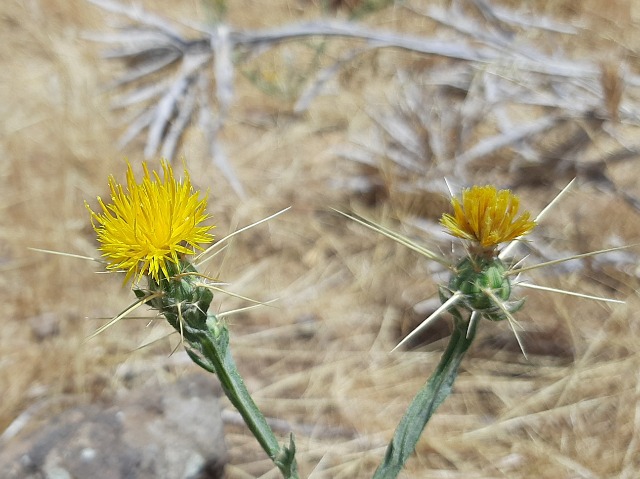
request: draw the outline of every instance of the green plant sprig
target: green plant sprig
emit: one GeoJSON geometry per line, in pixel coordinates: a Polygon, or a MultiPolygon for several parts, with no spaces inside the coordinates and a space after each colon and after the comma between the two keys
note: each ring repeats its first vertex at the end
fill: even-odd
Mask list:
{"type": "MultiPolygon", "coordinates": [[[[448,268],[452,272],[448,284],[440,287],[441,306],[400,342],[394,350],[447,312],[453,316],[454,328],[448,344],[435,371],[412,401],[397,427],[380,465],[375,472],[373,479],[395,479],[413,453],[424,429],[435,411],[451,392],[461,363],[474,338],[481,319],[496,321],[507,320],[525,357],[526,353],[518,331],[521,327],[513,315],[524,305],[524,299],[510,300],[513,289],[510,277],[521,272],[574,259],[610,252],[621,248],[611,248],[552,261],[531,267],[507,264],[504,259],[522,237],[530,232],[573,183],[572,180],[535,219],[531,221],[528,211],[518,215],[519,199],[508,190],[497,190],[494,186],[475,187],[463,191],[461,199],[452,198],[454,215],[444,214],[440,222],[451,234],[465,241],[466,255],[454,262],[381,225],[344,213],[339,213],[391,239],[448,268]],[[509,244],[499,252],[498,245],[504,241],[509,244]]],[[[516,286],[524,286],[606,302],[622,302],[617,300],[518,282],[516,286]]]]}
{"type": "Polygon", "coordinates": [[[229,332],[226,324],[215,315],[207,312],[213,296],[211,290],[202,284],[194,265],[182,259],[178,264],[168,263],[169,278],[163,277],[158,281],[149,276],[149,290],[134,289],[134,293],[141,300],[150,299],[145,302],[160,312],[180,335],[185,343],[186,352],[195,363],[207,371],[216,374],[220,381],[225,395],[241,414],[246,425],[264,450],[281,472],[285,479],[298,479],[297,464],[295,458],[295,444],[291,433],[288,446],[281,446],[266,420],[249,393],[232,357],[229,346],[229,332]]]}
{"type": "Polygon", "coordinates": [[[387,448],[383,461],[374,474],[373,479],[389,479],[397,477],[407,460],[413,453],[424,429],[432,416],[441,403],[449,396],[458,373],[459,367],[475,336],[477,322],[470,319],[465,321],[458,317],[453,320],[455,325],[452,335],[436,369],[424,386],[414,398],[397,427],[392,440],[387,448]]]}
{"type": "Polygon", "coordinates": [[[132,279],[134,283],[133,291],[137,298],[135,302],[96,331],[91,337],[101,333],[144,304],[158,311],[180,335],[187,353],[197,365],[219,377],[224,393],[240,413],[248,427],[285,479],[298,479],[294,440],[291,433],[288,445],[281,446],[266,420],[251,397],[237,369],[229,348],[229,332],[225,323],[216,315],[208,312],[215,291],[222,291],[219,285],[197,271],[196,266],[213,257],[220,244],[234,235],[286,211],[286,209],[229,235],[205,250],[199,245],[213,240],[210,230],[214,228],[203,223],[210,217],[206,212],[207,198],[200,198],[200,191],[194,191],[186,169],[182,180],[176,179],[170,164],[162,160],[163,178],[144,163],[142,182],[136,180],[132,166],[128,163],[126,186],[110,177],[111,203],[105,203],[98,197],[100,208],[98,214],[87,205],[107,270],[125,272],[125,284],[132,279]],[[191,263],[184,258],[196,250],[203,251],[191,263]],[[137,286],[142,278],[147,278],[148,288],[143,289],[137,286]]]}

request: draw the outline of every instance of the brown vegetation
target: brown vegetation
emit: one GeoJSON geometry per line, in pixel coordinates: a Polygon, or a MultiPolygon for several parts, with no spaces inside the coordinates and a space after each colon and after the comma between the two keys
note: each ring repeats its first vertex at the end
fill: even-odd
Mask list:
{"type": "MultiPolygon", "coordinates": [[[[281,75],[282,51],[271,52],[252,63],[283,95],[263,91],[241,74],[237,76],[236,96],[220,138],[248,196],[241,199],[208,159],[204,132],[191,128],[181,142],[180,154],[198,187],[208,191],[218,238],[291,204],[290,212],[237,237],[209,266],[210,273],[230,283],[229,290],[260,300],[280,299],[272,306],[230,317],[232,352],[266,416],[287,422],[296,434],[302,476],[334,478],[370,477],[403,411],[437,363],[448,330],[444,321],[409,350],[388,354],[397,341],[422,320],[431,306],[418,303],[437,294],[438,277],[418,255],[333,213],[330,207],[359,213],[417,238],[416,218],[434,220],[446,205],[435,193],[398,188],[397,170],[381,153],[378,165],[364,167],[337,154],[334,148],[376,129],[371,112],[393,111],[400,95],[393,76],[400,69],[416,74],[450,61],[391,49],[367,53],[345,66],[327,93],[316,98],[305,115],[295,115],[291,79],[281,75]],[[357,193],[342,182],[351,177],[369,177],[374,188],[357,193]]],[[[133,300],[117,276],[96,274],[98,263],[30,251],[32,247],[96,257],[95,238],[83,203],[108,194],[107,175],[123,178],[126,155],[132,163],[142,160],[142,138],[131,143],[124,152],[116,148],[122,114],[111,110],[104,87],[123,66],[100,60],[100,46],[83,40],[83,32],[105,30],[105,12],[83,1],[37,0],[31,2],[5,1],[0,8],[2,143],[0,255],[5,312],[0,331],[0,432],[24,414],[51,414],[70,402],[96,402],[120,388],[169,379],[195,368],[181,352],[170,355],[180,340],[175,335],[138,350],[140,346],[169,333],[167,325],[147,319],[125,320],[86,343],[89,334],[133,300]]],[[[482,324],[452,395],[430,423],[404,477],[490,478],[635,477],[640,467],[640,334],[637,266],[622,260],[602,263],[593,260],[576,269],[550,269],[530,275],[539,284],[626,300],[626,305],[611,307],[577,298],[527,291],[526,307],[519,313],[529,359],[524,359],[506,323],[482,324]]],[[[602,65],[602,113],[557,125],[536,147],[569,160],[570,169],[554,170],[548,162],[526,171],[523,163],[512,164],[507,147],[471,166],[472,181],[515,184],[524,204],[537,213],[575,173],[579,184],[541,228],[535,241],[541,258],[638,242],[640,213],[632,199],[640,197],[636,160],[638,127],[617,115],[621,104],[637,110],[640,104],[620,83],[625,71],[636,75],[640,40],[637,35],[638,6],[621,0],[603,10],[599,1],[568,1],[527,3],[531,15],[543,14],[581,27],[579,34],[548,43],[539,31],[520,29],[517,37],[531,39],[539,48],[602,65]],[[626,160],[607,163],[608,155],[620,151],[602,129],[615,129],[628,148],[626,160]],[[577,152],[559,148],[576,131],[589,139],[588,146],[577,152]]],[[[227,18],[236,28],[265,28],[320,15],[319,2],[281,1],[271,8],[249,1],[230,2],[227,18]]],[[[244,428],[230,420],[226,431],[231,457],[229,478],[277,477],[260,449],[244,428]]],[[[388,7],[363,19],[369,27],[432,35],[441,27],[402,7],[388,7]]],[[[177,18],[206,18],[206,7],[196,2],[147,2],[149,8],[177,18]]],[[[218,297],[220,311],[245,305],[238,299],[218,297]]],[[[288,53],[304,66],[306,49],[290,44],[288,53]]],[[[334,59],[348,41],[335,39],[326,49],[334,59]]],[[[495,134],[495,125],[480,125],[473,135],[495,134]]]]}

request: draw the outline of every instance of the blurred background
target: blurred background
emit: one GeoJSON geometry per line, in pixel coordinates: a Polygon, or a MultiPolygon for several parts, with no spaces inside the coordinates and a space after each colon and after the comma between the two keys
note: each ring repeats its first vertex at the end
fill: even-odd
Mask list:
{"type": "MultiPolygon", "coordinates": [[[[197,369],[181,350],[179,337],[153,315],[121,321],[96,338],[84,339],[134,300],[120,276],[101,274],[98,262],[35,252],[28,247],[99,257],[85,201],[95,208],[97,195],[108,199],[108,175],[123,182],[127,158],[140,173],[143,159],[156,169],[162,156],[170,157],[179,172],[185,164],[196,187],[207,192],[217,239],[291,205],[289,212],[235,237],[223,253],[207,264],[207,273],[229,283],[229,291],[274,305],[229,317],[233,355],[265,415],[283,421],[296,435],[303,477],[371,477],[404,410],[436,365],[449,333],[449,320],[441,320],[400,352],[389,351],[438,306],[437,288],[447,275],[414,252],[335,213],[331,208],[357,213],[448,255],[461,251],[436,222],[449,207],[445,177],[454,188],[490,183],[514,190],[534,216],[575,176],[576,184],[532,236],[527,265],[600,249],[636,243],[640,229],[638,175],[640,4],[631,0],[591,1],[275,1],[98,2],[50,0],[6,1],[0,5],[0,110],[0,269],[5,308],[0,333],[0,435],[20,418],[43,422],[71,404],[99,404],[123,390],[170,382],[197,369]]],[[[507,323],[482,324],[452,394],[431,421],[403,477],[631,477],[640,469],[640,376],[637,248],[532,271],[526,278],[538,284],[624,300],[627,304],[612,306],[570,296],[518,289],[528,300],[520,313],[526,360],[507,323]]],[[[279,477],[243,425],[229,421],[224,427],[229,456],[228,477],[279,477]]],[[[223,312],[248,305],[238,298],[217,294],[213,308],[223,312]]],[[[0,450],[13,439],[5,433],[0,450]]]]}

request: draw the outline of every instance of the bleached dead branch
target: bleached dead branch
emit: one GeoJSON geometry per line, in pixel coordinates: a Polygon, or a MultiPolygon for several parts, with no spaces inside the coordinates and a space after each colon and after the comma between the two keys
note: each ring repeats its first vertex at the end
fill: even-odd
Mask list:
{"type": "MultiPolygon", "coordinates": [[[[116,99],[113,106],[139,109],[120,140],[124,145],[146,130],[145,156],[150,157],[160,151],[169,158],[173,156],[185,131],[195,118],[208,137],[209,154],[240,196],[245,193],[218,139],[234,97],[234,59],[251,57],[282,44],[312,37],[352,39],[360,44],[309,80],[295,107],[295,113],[303,113],[326,84],[345,64],[370,49],[393,48],[457,60],[459,65],[431,71],[419,78],[398,74],[405,94],[394,114],[370,114],[383,133],[373,144],[383,145],[390,137],[394,146],[383,153],[400,167],[416,174],[428,170],[433,174],[453,173],[464,182],[470,164],[503,148],[511,148],[529,161],[548,167],[543,156],[532,144],[549,129],[569,121],[582,121],[599,127],[608,114],[620,114],[621,121],[640,125],[637,112],[620,101],[615,112],[607,111],[602,84],[603,69],[597,62],[579,61],[546,53],[531,44],[514,41],[516,28],[536,28],[560,34],[575,34],[580,28],[491,6],[486,0],[477,0],[470,4],[453,3],[449,9],[416,7],[407,3],[405,7],[446,27],[450,33],[428,37],[373,29],[357,23],[325,19],[254,31],[237,30],[226,24],[203,26],[166,20],[139,7],[124,5],[112,0],[88,0],[130,23],[113,33],[92,35],[87,37],[111,47],[104,57],[123,61],[129,68],[111,87],[131,89],[116,99]],[[550,108],[547,114],[526,124],[515,124],[508,113],[513,105],[550,108]],[[478,124],[486,124],[489,111],[498,132],[467,146],[468,139],[474,136],[478,124]],[[468,92],[465,100],[451,108],[452,98],[443,90],[452,88],[468,92]],[[425,95],[436,103],[447,97],[448,108],[425,112],[425,95]],[[191,39],[182,31],[187,29],[192,31],[191,39]],[[453,137],[460,140],[454,145],[449,144],[453,137]],[[207,92],[214,92],[211,101],[207,92]]],[[[628,85],[640,84],[640,80],[626,72],[623,80],[628,85]]]]}

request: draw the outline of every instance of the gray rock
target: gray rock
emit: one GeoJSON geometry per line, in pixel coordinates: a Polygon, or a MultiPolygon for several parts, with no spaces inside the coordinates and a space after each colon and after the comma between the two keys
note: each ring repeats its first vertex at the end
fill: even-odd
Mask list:
{"type": "Polygon", "coordinates": [[[219,386],[215,377],[198,374],[181,379],[173,384],[148,386],[124,395],[108,406],[88,405],[71,408],[44,422],[35,430],[18,434],[0,452],[0,477],[8,479],[218,479],[224,477],[224,467],[226,456],[222,422],[218,402],[219,386]]]}

